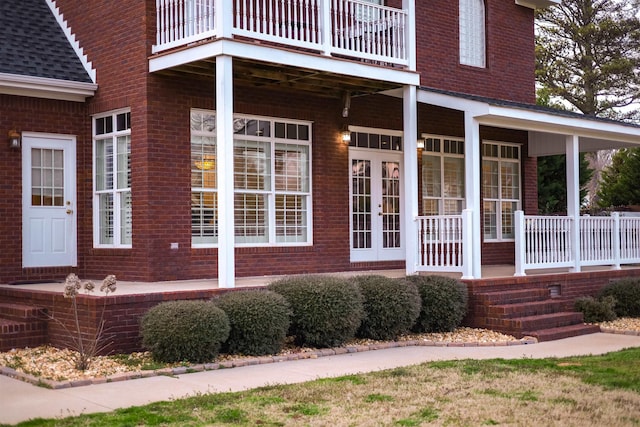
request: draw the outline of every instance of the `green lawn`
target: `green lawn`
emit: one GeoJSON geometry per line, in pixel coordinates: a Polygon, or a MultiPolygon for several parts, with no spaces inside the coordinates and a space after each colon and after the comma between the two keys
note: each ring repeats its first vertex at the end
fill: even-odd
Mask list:
{"type": "Polygon", "coordinates": [[[163,402],[106,413],[86,415],[61,419],[35,420],[18,424],[24,426],[206,426],[214,425],[271,426],[408,426],[431,425],[466,426],[496,425],[540,426],[640,426],[640,349],[631,349],[600,356],[535,360],[531,359],[478,361],[474,360],[436,362],[362,375],[354,375],[293,385],[265,387],[245,392],[201,395],[169,402],[163,402]]]}

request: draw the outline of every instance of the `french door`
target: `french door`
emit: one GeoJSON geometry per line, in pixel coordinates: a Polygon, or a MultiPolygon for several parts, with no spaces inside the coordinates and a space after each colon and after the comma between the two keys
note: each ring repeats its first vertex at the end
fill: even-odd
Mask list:
{"type": "Polygon", "coordinates": [[[360,150],[352,148],[350,152],[350,175],[351,179],[350,198],[350,232],[351,262],[402,260],[406,257],[404,253],[402,170],[402,153],[374,150],[360,150]]]}

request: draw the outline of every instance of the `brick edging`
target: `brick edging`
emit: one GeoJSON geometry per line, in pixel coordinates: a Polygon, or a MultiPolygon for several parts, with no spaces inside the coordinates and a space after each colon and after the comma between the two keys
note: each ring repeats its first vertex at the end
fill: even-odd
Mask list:
{"type": "Polygon", "coordinates": [[[77,387],[151,377],[162,375],[169,376],[181,375],[189,373],[241,367],[246,366],[316,358],[337,355],[393,348],[416,346],[437,347],[492,347],[536,344],[538,339],[531,337],[526,337],[519,340],[494,342],[456,342],[421,340],[415,340],[399,341],[321,349],[290,354],[286,355],[262,356],[233,360],[154,370],[119,373],[104,377],[85,379],[58,381],[50,380],[19,372],[12,368],[0,366],[0,374],[32,384],[51,389],[63,389],[73,387],[77,387]]]}

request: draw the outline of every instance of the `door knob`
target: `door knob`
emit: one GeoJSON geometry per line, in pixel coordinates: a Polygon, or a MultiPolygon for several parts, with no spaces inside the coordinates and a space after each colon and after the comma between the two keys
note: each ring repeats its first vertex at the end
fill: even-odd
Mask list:
{"type": "Polygon", "coordinates": [[[66,214],[71,215],[73,212],[73,210],[71,209],[67,209],[66,212],[66,214]]]}

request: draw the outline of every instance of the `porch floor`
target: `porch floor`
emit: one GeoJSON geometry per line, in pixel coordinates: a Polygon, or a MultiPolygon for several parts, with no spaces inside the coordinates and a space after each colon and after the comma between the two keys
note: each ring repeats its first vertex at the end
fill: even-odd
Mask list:
{"type": "MultiPolygon", "coordinates": [[[[170,281],[152,282],[118,281],[116,295],[132,295],[158,293],[198,290],[220,289],[218,278],[209,279],[201,279],[170,281]]],[[[515,270],[514,265],[491,265],[482,267],[482,279],[503,278],[513,277],[515,270]]],[[[12,285],[0,283],[0,287],[8,287],[12,289],[21,289],[54,292],[63,292],[62,283],[51,283],[16,284],[12,285]]],[[[236,277],[236,288],[263,286],[285,276],[257,276],[253,277],[236,277]]],[[[396,269],[394,270],[375,270],[328,273],[323,274],[336,275],[342,277],[349,277],[366,274],[375,274],[390,277],[402,277],[406,274],[404,269],[396,269]]],[[[527,273],[527,277],[550,274],[560,274],[569,272],[568,268],[537,270],[527,273]]],[[[581,272],[604,271],[611,270],[610,266],[602,267],[584,267],[581,272]]],[[[462,276],[457,273],[421,273],[425,274],[435,274],[457,278],[462,276]]],[[[101,279],[80,277],[82,281],[92,280],[99,286],[101,279]]],[[[622,269],[638,269],[636,265],[622,266],[622,269]]],[[[94,294],[99,296],[99,291],[94,294]]]]}

